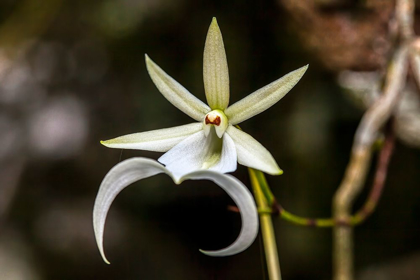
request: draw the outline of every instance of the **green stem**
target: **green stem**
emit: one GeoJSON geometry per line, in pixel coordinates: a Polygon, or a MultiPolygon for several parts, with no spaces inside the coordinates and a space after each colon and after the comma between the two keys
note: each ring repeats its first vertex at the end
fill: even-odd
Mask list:
{"type": "Polygon", "coordinates": [[[323,218],[325,219],[319,218],[316,219],[301,217],[293,214],[287,211],[282,208],[280,208],[280,215],[283,219],[295,224],[303,226],[325,227],[330,227],[334,226],[335,222],[332,218],[323,218]]]}
{"type": "MultiPolygon", "coordinates": [[[[267,211],[259,211],[260,220],[260,224],[262,235],[269,279],[272,280],[281,280],[281,275],[279,262],[277,248],[273,226],[271,217],[271,213],[267,213],[267,211]]],[[[257,205],[259,209],[266,209],[270,207],[263,191],[263,188],[260,180],[265,175],[259,176],[258,173],[263,173],[250,168],[248,169],[257,205]]]]}
{"type": "Polygon", "coordinates": [[[283,219],[294,224],[303,226],[324,227],[332,227],[337,224],[351,226],[355,226],[363,222],[372,214],[376,207],[381,196],[387,174],[387,170],[394,147],[395,141],[395,137],[391,124],[388,124],[386,131],[386,136],[384,144],[379,155],[373,185],[370,193],[362,208],[346,220],[335,221],[333,218],[309,218],[296,215],[284,209],[277,201],[270,189],[263,173],[257,170],[252,170],[252,173],[259,185],[260,192],[264,195],[267,204],[263,207],[259,206],[259,214],[278,214],[283,219]]]}
{"type": "Polygon", "coordinates": [[[253,172],[260,185],[260,188],[264,195],[266,199],[268,204],[270,207],[277,203],[277,202],[269,187],[263,172],[257,170],[253,170],[253,172]]]}

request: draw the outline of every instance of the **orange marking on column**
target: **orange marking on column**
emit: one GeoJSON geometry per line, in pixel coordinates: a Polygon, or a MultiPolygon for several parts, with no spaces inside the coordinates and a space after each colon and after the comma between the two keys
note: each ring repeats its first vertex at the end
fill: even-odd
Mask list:
{"type": "Polygon", "coordinates": [[[205,124],[212,124],[218,126],[219,126],[221,122],[221,120],[220,116],[210,115],[210,114],[206,116],[205,120],[205,124]]]}

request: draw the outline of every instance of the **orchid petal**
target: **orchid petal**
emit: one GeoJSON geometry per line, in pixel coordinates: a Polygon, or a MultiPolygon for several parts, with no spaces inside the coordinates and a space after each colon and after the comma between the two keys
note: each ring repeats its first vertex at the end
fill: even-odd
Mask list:
{"type": "Polygon", "coordinates": [[[221,32],[216,19],[214,17],[209,28],[205,44],[204,54],[203,69],[204,84],[206,97],[208,103],[213,110],[216,109],[225,110],[229,103],[229,76],[226,55],[221,32]]]}
{"type": "Polygon", "coordinates": [[[196,180],[205,179],[213,181],[223,189],[231,197],[238,207],[240,211],[242,220],[242,229],[236,241],[231,245],[224,249],[216,251],[202,251],[203,253],[213,256],[226,256],[238,253],[244,250],[250,246],[256,238],[258,231],[258,218],[255,203],[248,189],[238,180],[232,176],[223,174],[217,172],[205,170],[194,172],[176,180],[168,170],[156,161],[145,158],[133,158],[124,161],[112,168],[105,177],[100,186],[95,202],[93,213],[93,223],[95,236],[100,253],[105,262],[109,264],[104,252],[103,243],[103,236],[106,219],[110,206],[117,195],[125,188],[136,181],[150,177],[161,173],[165,173],[173,178],[174,182],[178,184],[183,181],[189,179],[196,180]]]}
{"type": "Polygon", "coordinates": [[[268,150],[257,141],[253,137],[246,133],[230,125],[227,130],[225,134],[227,134],[231,137],[235,144],[238,158],[238,163],[264,172],[273,175],[279,175],[283,173],[283,172],[278,166],[275,160],[268,150]]]}
{"type": "Polygon", "coordinates": [[[167,100],[180,110],[189,116],[198,121],[202,121],[203,117],[211,110],[207,105],[193,95],[179,83],[167,74],[145,54],[146,64],[149,74],[154,83],[158,89],[167,100]]]}
{"type": "Polygon", "coordinates": [[[258,90],[232,105],[225,110],[225,114],[229,119],[230,124],[235,125],[240,123],[264,111],[272,106],[286,95],[297,83],[301,78],[309,66],[307,65],[289,73],[281,78],[258,90]]]}
{"type": "Polygon", "coordinates": [[[139,180],[153,176],[160,173],[167,172],[163,166],[154,160],[143,158],[135,158],[126,160],[118,164],[110,170],[103,180],[99,189],[95,202],[93,213],[93,223],[95,236],[100,253],[104,261],[109,264],[104,252],[103,245],[103,236],[105,223],[107,214],[112,203],[116,196],[126,187],[139,180]]]}
{"type": "Polygon", "coordinates": [[[173,148],[159,158],[158,161],[164,164],[169,171],[172,172],[175,178],[179,178],[188,173],[203,169],[207,169],[225,173],[235,171],[237,166],[237,157],[235,145],[232,139],[228,136],[224,135],[223,138],[218,138],[213,127],[206,138],[204,131],[200,131],[186,138],[173,148]]]}
{"type": "Polygon", "coordinates": [[[203,253],[210,256],[227,256],[239,253],[248,248],[254,241],[258,233],[258,215],[254,200],[248,189],[237,179],[233,176],[210,171],[198,171],[189,174],[183,177],[183,180],[188,179],[192,179],[196,180],[203,179],[211,180],[221,187],[233,200],[237,206],[240,212],[242,221],[242,227],[239,235],[235,242],[223,249],[215,251],[209,251],[199,250],[203,253]]]}
{"type": "Polygon", "coordinates": [[[160,152],[165,152],[172,148],[187,137],[203,129],[201,123],[192,123],[186,125],[178,126],[170,128],[161,129],[138,133],[130,134],[105,141],[100,141],[103,145],[110,148],[129,149],[136,149],[160,152]]]}

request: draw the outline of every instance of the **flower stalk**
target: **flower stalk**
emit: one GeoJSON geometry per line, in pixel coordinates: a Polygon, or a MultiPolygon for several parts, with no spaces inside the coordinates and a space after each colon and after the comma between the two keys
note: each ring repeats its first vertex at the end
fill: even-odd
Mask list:
{"type": "Polygon", "coordinates": [[[271,217],[273,215],[278,215],[283,219],[294,224],[302,226],[321,227],[333,227],[338,225],[349,227],[357,226],[366,220],[374,211],[381,196],[384,185],[387,175],[388,166],[395,146],[395,134],[393,128],[393,122],[391,119],[386,127],[384,143],[378,157],[378,161],[375,173],[373,185],[367,199],[362,207],[353,215],[346,220],[337,220],[333,218],[312,218],[302,217],[285,210],[277,201],[272,192],[265,178],[264,174],[260,171],[249,168],[249,172],[252,186],[260,218],[260,225],[263,238],[264,248],[270,280],[275,279],[281,279],[280,268],[278,258],[277,247],[271,217]]]}
{"type": "MultiPolygon", "coordinates": [[[[281,280],[281,274],[277,248],[273,226],[272,222],[271,213],[267,211],[259,211],[260,225],[263,241],[267,267],[269,278],[271,280],[281,280]]],[[[249,173],[252,186],[256,202],[258,208],[263,210],[271,208],[271,206],[268,202],[265,194],[263,189],[267,190],[271,193],[268,188],[268,186],[265,181],[264,175],[259,171],[255,170],[251,168],[248,168],[249,173]]],[[[274,199],[274,196],[271,197],[274,199]]]]}

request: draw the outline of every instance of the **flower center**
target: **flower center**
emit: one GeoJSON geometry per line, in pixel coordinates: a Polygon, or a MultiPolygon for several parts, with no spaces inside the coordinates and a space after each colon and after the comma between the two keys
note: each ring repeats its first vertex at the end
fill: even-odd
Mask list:
{"type": "Polygon", "coordinates": [[[211,124],[218,126],[220,125],[221,121],[221,119],[219,115],[213,111],[209,113],[208,113],[205,118],[205,123],[206,125],[211,124]]]}
{"type": "Polygon", "coordinates": [[[228,119],[224,113],[223,111],[217,109],[208,113],[205,117],[203,121],[203,129],[206,136],[210,133],[211,127],[213,126],[218,137],[221,138],[226,130],[228,126],[228,119]]]}

